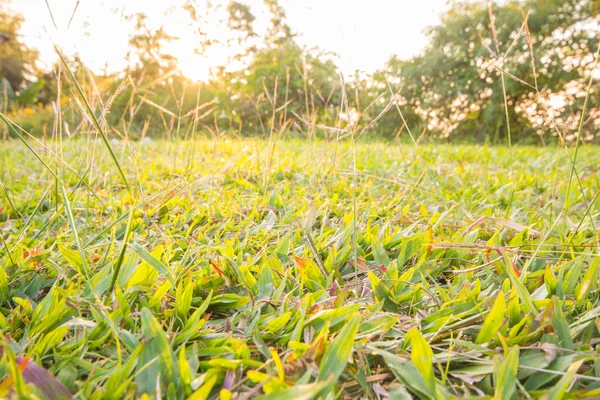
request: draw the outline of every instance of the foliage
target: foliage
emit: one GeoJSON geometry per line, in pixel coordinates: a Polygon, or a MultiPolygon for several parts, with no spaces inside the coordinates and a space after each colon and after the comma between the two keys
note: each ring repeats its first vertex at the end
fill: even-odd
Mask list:
{"type": "MultiPolygon", "coordinates": [[[[506,142],[507,129],[506,112],[511,129],[515,138],[536,143],[540,134],[549,137],[577,129],[580,115],[574,110],[580,110],[589,77],[595,66],[595,54],[600,44],[595,33],[600,21],[600,10],[595,2],[580,0],[559,1],[551,0],[515,1],[488,8],[487,2],[454,2],[451,8],[443,15],[441,24],[430,28],[428,32],[429,43],[423,53],[410,60],[401,60],[392,56],[385,68],[374,75],[375,86],[385,91],[389,83],[394,94],[398,95],[408,125],[418,134],[425,131],[432,135],[463,138],[474,137],[495,142],[506,142]],[[505,92],[508,111],[504,106],[505,92]]],[[[592,102],[594,109],[586,118],[585,137],[593,138],[600,123],[599,94],[594,89],[592,102]]],[[[382,124],[387,135],[395,135],[404,122],[398,113],[390,113],[382,124]]],[[[381,105],[372,112],[381,110],[381,105]]],[[[374,94],[364,102],[372,100],[374,94]]]]}
{"type": "Polygon", "coordinates": [[[327,54],[305,51],[292,41],[285,44],[257,50],[251,61],[248,71],[225,73],[217,79],[213,87],[219,103],[218,110],[225,115],[233,115],[234,126],[242,124],[247,128],[245,133],[254,132],[268,134],[274,108],[280,111],[277,121],[277,128],[294,120],[305,130],[310,122],[332,123],[332,117],[338,111],[330,109],[341,100],[339,81],[336,77],[336,67],[327,54]],[[224,82],[222,87],[217,86],[217,82],[224,82]]]}
{"type": "Polygon", "coordinates": [[[138,59],[133,62],[133,68],[127,72],[131,75],[137,78],[144,76],[150,81],[158,78],[162,75],[175,67],[175,58],[164,52],[164,45],[176,39],[167,33],[163,27],[156,29],[149,28],[147,22],[147,16],[141,13],[129,16],[135,20],[135,27],[136,33],[130,38],[129,43],[132,49],[133,55],[138,59]]]}
{"type": "MultiPolygon", "coordinates": [[[[588,79],[598,82],[595,53],[600,43],[595,33],[600,25],[600,9],[595,1],[511,0],[491,8],[483,1],[455,1],[442,17],[440,24],[428,30],[429,44],[421,54],[407,60],[391,57],[384,68],[370,76],[358,74],[347,78],[343,89],[333,55],[316,48],[308,49],[298,45],[298,34],[288,26],[285,10],[276,0],[264,1],[271,18],[262,36],[254,28],[256,18],[247,4],[237,1],[219,5],[198,0],[187,0],[183,5],[198,41],[189,51],[201,55],[215,45],[235,50],[228,64],[213,70],[210,81],[195,83],[184,77],[165,46],[177,40],[163,27],[151,28],[144,13],[125,17],[134,24],[135,32],[130,39],[129,67],[124,72],[103,76],[91,74],[77,59],[74,63],[82,79],[95,81],[100,97],[112,99],[107,105],[98,104],[96,111],[103,114],[117,136],[191,137],[198,132],[208,136],[241,135],[306,134],[313,137],[351,134],[352,130],[360,131],[376,119],[377,135],[387,138],[412,136],[411,140],[450,140],[507,143],[510,130],[512,142],[544,144],[558,140],[573,142],[577,136],[588,79]],[[218,40],[210,36],[206,26],[217,21],[230,32],[230,37],[218,40]]],[[[600,119],[598,85],[591,85],[588,111],[584,117],[580,138],[587,141],[596,140],[600,119]]],[[[41,89],[35,99],[47,104],[57,99],[56,88],[62,79],[54,69],[26,88],[22,82],[20,89],[30,92],[41,89]],[[48,82],[40,89],[41,81],[48,82]]],[[[21,19],[0,11],[5,20],[13,21],[11,30],[17,32],[21,19]]],[[[35,104],[31,95],[26,102],[18,102],[13,94],[12,109],[35,104]]],[[[67,87],[63,89],[65,103],[79,113],[79,105],[69,102],[67,87]]],[[[34,53],[19,44],[19,48],[33,60],[34,53]]],[[[24,77],[28,62],[17,68],[24,77]]],[[[85,126],[85,120],[72,124],[85,126]]]]}
{"type": "MultiPolygon", "coordinates": [[[[165,32],[144,28],[131,39],[135,53],[147,57],[130,70],[128,76],[99,76],[83,71],[83,79],[93,79],[96,88],[102,97],[111,99],[98,112],[106,113],[106,119],[116,135],[122,136],[126,133],[135,137],[150,136],[189,137],[199,131],[204,135],[219,136],[225,131],[232,135],[268,135],[273,121],[276,130],[305,130],[310,123],[331,124],[336,122],[337,109],[335,104],[340,102],[341,94],[337,69],[330,55],[316,49],[304,49],[295,42],[294,37],[285,26],[285,14],[275,2],[269,5],[275,14],[268,32],[275,32],[261,45],[256,45],[256,36],[252,26],[254,18],[247,6],[232,1],[227,8],[228,26],[237,31],[232,40],[245,49],[233,58],[247,63],[247,68],[240,70],[217,69],[209,82],[193,83],[186,79],[160,50],[162,42],[173,39],[164,36],[165,32]],[[273,115],[273,107],[280,110],[273,115]]],[[[210,12],[190,1],[184,5],[192,21],[201,31],[203,20],[201,11],[210,12]]],[[[217,43],[201,39],[205,33],[200,32],[196,52],[201,53],[217,43]]],[[[85,66],[76,62],[75,67],[85,70],[85,66]]],[[[145,17],[137,16],[142,25],[145,17]]]]}
{"type": "Polygon", "coordinates": [[[599,184],[596,176],[600,152],[594,147],[579,148],[578,187],[567,184],[571,168],[568,151],[527,147],[510,149],[467,146],[396,146],[371,141],[356,145],[356,165],[350,142],[280,141],[268,167],[271,144],[258,140],[176,142],[168,141],[109,143],[134,190],[128,193],[109,153],[89,138],[42,145],[29,138],[31,151],[19,143],[7,142],[0,148],[2,192],[0,223],[0,327],[7,352],[0,362],[0,373],[13,379],[0,384],[1,397],[18,390],[26,394],[36,389],[20,379],[17,357],[47,369],[77,398],[210,398],[252,397],[277,398],[377,398],[524,397],[578,398],[598,395],[598,242],[599,184]]]}
{"type": "MultiPolygon", "coordinates": [[[[592,52],[598,42],[581,25],[594,22],[599,10],[588,2],[537,0],[507,2],[492,13],[480,3],[457,3],[430,32],[431,46],[412,60],[393,59],[373,77],[339,78],[330,54],[300,47],[277,0],[267,0],[271,21],[265,38],[257,38],[250,8],[234,0],[225,8],[234,41],[245,50],[233,58],[247,62],[247,68],[216,70],[209,82],[193,83],[183,76],[162,45],[174,39],[164,29],[149,29],[143,15],[133,16],[138,28],[131,41],[137,57],[125,74],[94,75],[77,59],[66,58],[41,77],[56,89],[33,80],[11,92],[11,109],[0,114],[5,130],[20,141],[2,141],[0,157],[0,398],[328,399],[333,398],[578,398],[599,396],[599,214],[598,148],[585,143],[598,116],[592,52]],[[516,139],[545,138],[537,133],[566,128],[564,138],[578,137],[574,152],[562,141],[558,148],[418,145],[422,136],[504,140],[508,121],[516,139]],[[551,91],[565,99],[565,110],[537,108],[551,91]],[[373,141],[370,137],[407,135],[412,135],[412,144],[373,141]],[[540,67],[530,68],[533,44],[536,56],[540,67]],[[243,139],[236,136],[256,134],[270,139],[243,139]],[[567,113],[580,127],[568,126],[567,113]],[[532,7],[521,15],[520,4],[532,7]]],[[[183,4],[198,29],[198,52],[212,43],[201,41],[203,16],[193,0],[183,4]]]]}
{"type": "Polygon", "coordinates": [[[0,7],[0,51],[0,80],[2,91],[9,90],[18,93],[31,81],[32,77],[39,72],[36,65],[38,53],[26,45],[20,35],[20,31],[23,21],[23,17],[11,11],[9,7],[10,3],[9,0],[0,0],[0,7]]]}

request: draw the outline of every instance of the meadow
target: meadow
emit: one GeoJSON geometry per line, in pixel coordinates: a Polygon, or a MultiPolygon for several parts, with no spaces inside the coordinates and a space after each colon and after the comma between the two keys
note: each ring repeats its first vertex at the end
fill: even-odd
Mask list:
{"type": "Polygon", "coordinates": [[[0,337],[5,354],[0,396],[94,399],[147,398],[234,399],[391,398],[579,398],[600,396],[598,233],[600,152],[596,146],[498,147],[435,144],[418,146],[365,139],[336,141],[288,139],[279,142],[255,139],[178,141],[104,142],[89,135],[86,139],[40,142],[32,138],[1,143],[0,263],[0,337]]]}

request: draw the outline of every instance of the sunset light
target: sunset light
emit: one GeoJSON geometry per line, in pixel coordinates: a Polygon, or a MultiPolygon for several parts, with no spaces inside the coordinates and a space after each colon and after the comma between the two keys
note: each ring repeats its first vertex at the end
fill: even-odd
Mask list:
{"type": "Polygon", "coordinates": [[[0,399],[105,400],[199,400],[592,399],[600,396],[600,0],[0,0],[0,399]]]}
{"type": "Polygon", "coordinates": [[[195,81],[207,81],[210,77],[210,68],[205,58],[201,56],[190,56],[186,55],[177,57],[178,66],[182,73],[187,77],[195,81]]]}
{"type": "MultiPolygon", "coordinates": [[[[200,45],[205,38],[198,36],[198,28],[183,7],[189,0],[150,1],[140,0],[107,0],[99,1],[53,0],[42,0],[20,0],[11,2],[11,7],[25,15],[24,28],[25,37],[40,50],[42,62],[51,63],[56,59],[52,45],[57,44],[68,54],[77,53],[86,64],[98,71],[105,70],[112,71],[122,69],[128,51],[127,38],[134,33],[133,22],[123,18],[141,12],[146,15],[149,27],[153,29],[164,27],[166,32],[178,38],[179,43],[168,45],[167,50],[180,61],[181,70],[192,79],[208,79],[208,69],[228,64],[228,59],[236,53],[231,48],[232,35],[225,22],[227,2],[212,2],[212,16],[200,22],[200,28],[213,42],[214,52],[203,59],[195,57],[196,50],[207,51],[200,45]]],[[[308,0],[304,1],[282,0],[281,4],[287,9],[290,26],[300,34],[299,42],[308,47],[318,46],[325,51],[334,52],[342,70],[347,76],[360,69],[369,73],[382,66],[392,53],[407,57],[417,54],[427,42],[422,30],[439,21],[439,15],[446,7],[446,0],[427,0],[411,5],[411,13],[406,13],[404,1],[374,0],[368,3],[359,0],[341,1],[308,0]]],[[[248,0],[248,4],[256,15],[254,27],[258,34],[264,34],[270,18],[262,0],[248,0]]],[[[190,1],[202,11],[209,3],[205,0],[190,1]]]]}

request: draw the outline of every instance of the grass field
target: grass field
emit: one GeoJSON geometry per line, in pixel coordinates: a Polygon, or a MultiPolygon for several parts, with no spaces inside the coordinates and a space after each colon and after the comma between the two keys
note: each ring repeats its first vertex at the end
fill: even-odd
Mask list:
{"type": "Polygon", "coordinates": [[[600,311],[598,237],[600,149],[581,147],[573,170],[574,149],[455,146],[401,146],[389,143],[282,141],[275,146],[256,140],[179,142],[112,143],[112,148],[130,187],[129,191],[102,141],[81,140],[28,148],[16,141],[1,143],[0,261],[0,325],[4,350],[0,396],[52,393],[54,398],[69,397],[60,385],[48,378],[45,390],[31,375],[34,363],[50,371],[76,399],[137,397],[211,399],[409,398],[493,397],[562,399],[600,396],[600,311]]]}

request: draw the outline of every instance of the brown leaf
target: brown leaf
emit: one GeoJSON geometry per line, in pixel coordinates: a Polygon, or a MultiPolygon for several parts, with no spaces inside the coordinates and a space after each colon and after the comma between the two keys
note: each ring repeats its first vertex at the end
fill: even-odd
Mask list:
{"type": "Polygon", "coordinates": [[[72,396],[65,386],[56,379],[53,374],[44,368],[34,363],[27,358],[16,357],[16,360],[25,382],[33,385],[39,389],[45,396],[52,400],[59,400],[72,399],[72,396]]]}

